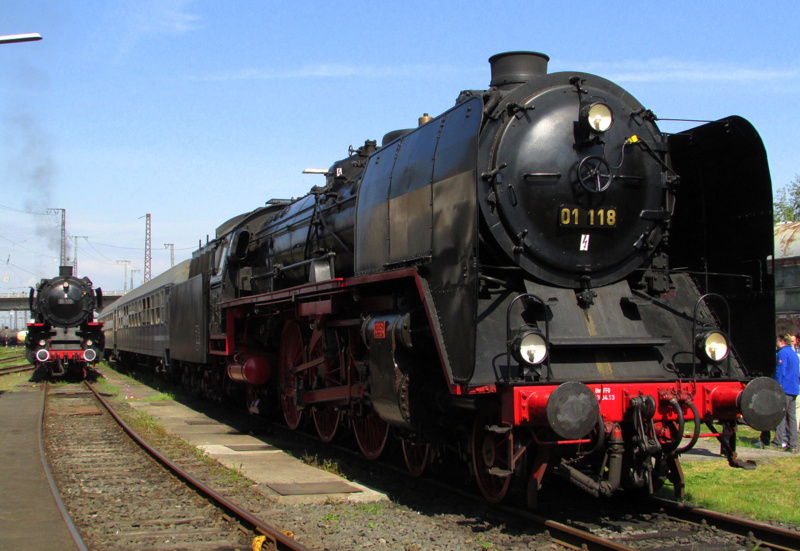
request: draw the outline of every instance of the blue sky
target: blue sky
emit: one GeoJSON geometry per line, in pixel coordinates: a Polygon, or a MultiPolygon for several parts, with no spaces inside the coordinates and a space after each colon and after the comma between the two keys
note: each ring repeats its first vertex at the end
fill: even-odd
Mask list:
{"type": "MultiPolygon", "coordinates": [[[[423,112],[436,115],[452,106],[460,90],[487,88],[490,55],[511,50],[536,50],[550,55],[549,71],[582,70],[615,80],[660,117],[711,120],[735,114],[749,119],[760,132],[768,152],[774,188],[785,185],[800,173],[797,103],[800,77],[800,2],[686,1],[658,2],[481,1],[326,2],[320,1],[191,0],[91,1],[5,0],[0,6],[0,35],[39,32],[44,40],[0,46],[0,293],[25,291],[31,285],[58,272],[60,217],[44,214],[47,208],[66,208],[67,234],[78,237],[78,271],[106,290],[122,290],[125,267],[116,260],[131,260],[130,269],[144,269],[145,214],[152,214],[152,276],[170,267],[166,243],[174,243],[176,262],[189,257],[194,247],[226,219],[261,205],[270,198],[302,197],[321,177],[300,174],[307,167],[325,168],[347,154],[347,149],[395,129],[412,127],[423,112]]],[[[679,131],[693,125],[663,122],[662,131],[679,131]]],[[[142,272],[128,272],[128,283],[141,284],[142,272]]]]}

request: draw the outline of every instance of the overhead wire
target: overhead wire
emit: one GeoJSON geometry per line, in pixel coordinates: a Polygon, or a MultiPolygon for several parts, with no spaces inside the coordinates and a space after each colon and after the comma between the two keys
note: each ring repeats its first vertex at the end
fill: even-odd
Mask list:
{"type": "Polygon", "coordinates": [[[42,257],[50,258],[54,255],[39,252],[24,246],[19,243],[13,241],[5,236],[0,235],[0,237],[15,246],[42,257]]]}
{"type": "Polygon", "coordinates": [[[41,215],[45,216],[49,213],[45,212],[37,212],[19,209],[3,205],[0,205],[0,210],[4,210],[14,212],[26,214],[37,215],[41,215]]]}

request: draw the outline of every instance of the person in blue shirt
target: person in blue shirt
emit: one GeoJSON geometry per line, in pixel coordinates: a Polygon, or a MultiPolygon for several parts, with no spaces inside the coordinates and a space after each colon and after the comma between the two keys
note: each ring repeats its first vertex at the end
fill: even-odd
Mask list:
{"type": "Polygon", "coordinates": [[[777,340],[778,351],[776,357],[776,368],[773,377],[783,388],[786,400],[786,413],[777,428],[775,437],[770,445],[795,453],[798,447],[798,424],[796,414],[796,406],[797,396],[800,392],[800,361],[792,346],[792,337],[788,335],[780,335],[777,340]]]}

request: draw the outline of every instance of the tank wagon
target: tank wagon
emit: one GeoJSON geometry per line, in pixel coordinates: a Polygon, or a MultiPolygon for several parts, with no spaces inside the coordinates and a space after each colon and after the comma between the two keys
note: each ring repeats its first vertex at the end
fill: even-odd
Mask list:
{"type": "Polygon", "coordinates": [[[399,439],[409,471],[419,475],[431,464],[465,459],[484,498],[496,503],[517,492],[532,505],[547,479],[563,478],[594,495],[609,495],[621,488],[650,495],[669,479],[680,496],[684,483],[678,458],[702,437],[717,436],[732,466],[737,464],[734,433],[740,420],[760,431],[775,427],[783,411],[781,390],[768,375],[774,363],[774,293],[765,260],[772,254],[772,194],[765,152],[757,132],[743,118],[731,117],[672,135],[658,130],[656,115],[611,81],[584,72],[547,73],[548,56],[525,51],[493,55],[489,88],[460,92],[454,107],[436,117],[424,117],[417,128],[388,133],[381,144],[368,140],[326,170],[325,183],[298,200],[276,200],[227,222],[189,260],[103,312],[114,354],[150,362],[198,392],[219,400],[240,396],[254,413],[278,404],[288,426],[294,430],[310,419],[323,442],[348,428],[366,458],[380,457],[390,438],[399,439]],[[154,331],[148,351],[123,337],[138,323],[138,331],[154,331]]]}
{"type": "Polygon", "coordinates": [[[12,329],[7,326],[0,328],[0,346],[6,347],[15,345],[22,342],[19,340],[18,329],[12,329]]]}

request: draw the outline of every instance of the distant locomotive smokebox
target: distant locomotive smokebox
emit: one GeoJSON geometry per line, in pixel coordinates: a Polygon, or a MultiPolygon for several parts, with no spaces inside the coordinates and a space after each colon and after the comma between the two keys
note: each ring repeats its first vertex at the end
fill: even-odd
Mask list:
{"type": "Polygon", "coordinates": [[[59,277],[48,280],[43,280],[39,287],[34,310],[40,312],[54,325],[65,327],[76,327],[91,317],[93,312],[95,301],[91,281],[87,278],[78,279],[72,276],[72,267],[61,267],[59,277]]]}

